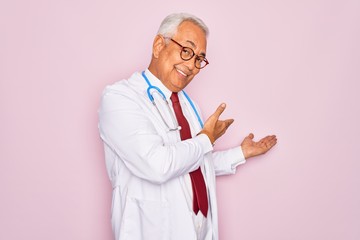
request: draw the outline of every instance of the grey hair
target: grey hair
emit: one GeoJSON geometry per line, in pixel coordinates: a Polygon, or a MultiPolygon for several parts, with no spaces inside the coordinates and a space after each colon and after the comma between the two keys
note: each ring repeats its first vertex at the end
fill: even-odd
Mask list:
{"type": "Polygon", "coordinates": [[[209,29],[201,19],[191,14],[185,13],[175,13],[167,16],[162,22],[159,28],[158,33],[158,34],[163,36],[166,37],[172,37],[175,35],[179,25],[185,21],[189,21],[195,24],[201,28],[204,32],[207,38],[209,34],[209,29]]]}

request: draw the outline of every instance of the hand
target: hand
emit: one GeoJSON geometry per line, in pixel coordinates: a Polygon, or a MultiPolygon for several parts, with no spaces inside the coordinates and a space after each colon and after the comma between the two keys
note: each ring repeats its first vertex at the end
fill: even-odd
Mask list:
{"type": "Polygon", "coordinates": [[[221,120],[219,120],[219,118],[222,113],[225,109],[227,104],[223,103],[217,108],[217,109],[205,122],[204,126],[202,130],[199,134],[203,133],[207,135],[209,138],[212,144],[220,137],[225,133],[227,129],[234,121],[233,119],[221,120]]]}
{"type": "Polygon", "coordinates": [[[270,150],[277,142],[277,139],[275,135],[267,136],[263,138],[259,141],[257,142],[253,141],[254,136],[251,132],[247,137],[246,136],[241,144],[241,147],[243,151],[245,158],[246,159],[263,154],[270,150]]]}

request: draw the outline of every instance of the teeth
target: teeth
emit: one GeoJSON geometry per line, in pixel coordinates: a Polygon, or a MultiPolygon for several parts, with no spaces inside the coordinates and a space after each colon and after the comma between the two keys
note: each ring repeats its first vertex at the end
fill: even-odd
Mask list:
{"type": "Polygon", "coordinates": [[[181,74],[186,77],[187,75],[183,72],[181,70],[177,69],[177,71],[181,74]]]}

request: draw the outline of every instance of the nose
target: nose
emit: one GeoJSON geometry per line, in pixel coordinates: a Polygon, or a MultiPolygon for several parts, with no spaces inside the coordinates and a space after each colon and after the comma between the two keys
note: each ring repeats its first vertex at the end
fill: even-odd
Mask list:
{"type": "Polygon", "coordinates": [[[194,69],[197,70],[197,68],[195,66],[195,56],[192,56],[194,57],[187,61],[184,61],[184,65],[190,70],[188,71],[193,71],[194,69]]]}

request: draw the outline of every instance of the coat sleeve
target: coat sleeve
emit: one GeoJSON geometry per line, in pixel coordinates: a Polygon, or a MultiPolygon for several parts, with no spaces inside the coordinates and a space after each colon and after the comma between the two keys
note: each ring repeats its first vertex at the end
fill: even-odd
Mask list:
{"type": "Polygon", "coordinates": [[[138,96],[122,91],[111,91],[105,90],[103,94],[99,112],[99,127],[100,135],[105,144],[112,149],[112,150],[132,173],[138,177],[157,184],[161,184],[173,178],[180,176],[197,169],[204,160],[204,155],[212,150],[212,146],[208,138],[203,134],[190,139],[172,144],[166,144],[163,139],[156,131],[154,124],[139,103],[138,96]]]}
{"type": "Polygon", "coordinates": [[[213,152],[213,160],[215,171],[216,176],[226,175],[230,174],[234,174],[236,171],[236,167],[241,164],[243,164],[246,162],[245,158],[241,149],[241,147],[236,147],[223,151],[219,151],[213,152]]]}
{"type": "MultiPolygon", "coordinates": [[[[216,151],[212,153],[212,158],[216,176],[226,175],[231,174],[235,174],[236,170],[236,167],[240,165],[240,164],[244,164],[246,161],[242,151],[241,147],[237,147],[222,151],[216,151]]],[[[197,104],[194,102],[195,106],[197,110],[200,114],[200,116],[202,116],[201,111],[197,104]]],[[[201,121],[205,122],[203,119],[201,121]]]]}

